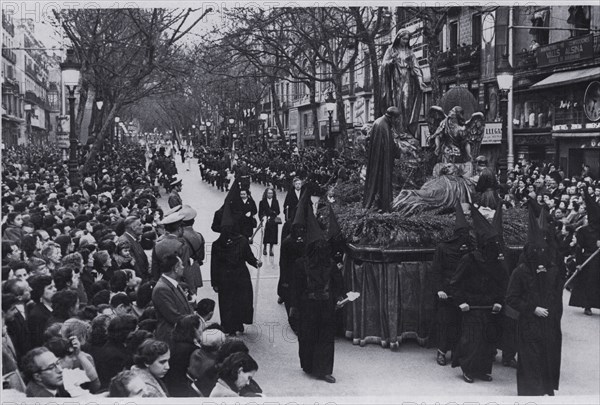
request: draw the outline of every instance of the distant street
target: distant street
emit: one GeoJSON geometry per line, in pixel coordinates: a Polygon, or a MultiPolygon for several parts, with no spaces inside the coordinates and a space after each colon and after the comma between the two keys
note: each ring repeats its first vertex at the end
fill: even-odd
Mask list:
{"type": "MultiPolygon", "coordinates": [[[[337,384],[329,384],[316,380],[303,373],[299,365],[296,338],[288,326],[284,306],[277,304],[276,288],[279,272],[279,246],[276,246],[274,258],[262,258],[264,264],[260,271],[257,315],[254,325],[247,326],[243,338],[260,367],[255,377],[268,397],[312,396],[317,397],[352,397],[361,396],[378,397],[378,402],[388,403],[384,397],[395,397],[394,403],[411,396],[439,396],[443,398],[461,396],[516,396],[516,370],[504,367],[497,361],[494,365],[492,383],[477,381],[472,385],[462,382],[460,369],[452,369],[450,365],[441,368],[435,362],[435,350],[422,348],[415,342],[404,342],[396,353],[373,344],[365,347],[354,346],[350,340],[337,339],[334,372],[337,384]]],[[[557,397],[576,396],[562,400],[571,403],[598,403],[600,391],[600,315],[596,309],[592,317],[584,316],[582,309],[568,306],[569,293],[565,292],[563,300],[565,306],[562,320],[563,342],[561,380],[557,397]]],[[[194,228],[203,234],[207,242],[207,258],[202,268],[205,285],[200,290],[200,298],[208,297],[217,301],[217,297],[210,285],[210,243],[219,236],[210,230],[213,214],[222,204],[225,194],[201,180],[195,158],[188,173],[177,155],[179,175],[183,178],[182,200],[199,211],[194,228]]],[[[252,196],[258,204],[264,190],[261,185],[251,184],[252,196]]],[[[255,238],[253,252],[259,256],[260,231],[255,238]]],[[[250,268],[256,292],[256,269],[250,268]]],[[[165,193],[159,204],[167,208],[165,193]]],[[[277,195],[282,206],[285,193],[281,193],[277,195]]],[[[214,321],[219,321],[218,305],[214,321]]]]}

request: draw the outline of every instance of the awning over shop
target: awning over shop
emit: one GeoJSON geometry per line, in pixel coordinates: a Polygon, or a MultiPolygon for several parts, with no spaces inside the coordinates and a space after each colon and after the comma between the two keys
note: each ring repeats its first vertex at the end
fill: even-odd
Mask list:
{"type": "Polygon", "coordinates": [[[561,72],[555,73],[537,83],[534,84],[529,88],[534,89],[540,89],[557,86],[569,84],[569,83],[580,82],[593,79],[600,77],[600,67],[592,67],[590,68],[572,71],[561,72]]]}

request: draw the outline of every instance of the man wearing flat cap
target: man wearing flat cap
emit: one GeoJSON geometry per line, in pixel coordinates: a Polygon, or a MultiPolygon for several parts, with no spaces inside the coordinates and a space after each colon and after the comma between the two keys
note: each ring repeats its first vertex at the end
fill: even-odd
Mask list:
{"type": "Polygon", "coordinates": [[[191,265],[184,270],[184,277],[187,283],[194,292],[203,285],[201,271],[200,267],[203,263],[205,256],[205,252],[204,248],[205,242],[203,237],[200,233],[195,231],[193,227],[197,213],[193,208],[185,204],[179,212],[183,215],[183,239],[187,244],[190,250],[191,265]]]}
{"type": "Polygon", "coordinates": [[[190,251],[188,245],[183,239],[183,228],[182,223],[184,216],[180,211],[181,205],[167,212],[161,223],[164,227],[165,233],[158,238],[152,253],[151,275],[153,280],[157,281],[160,276],[164,258],[173,253],[180,257],[184,268],[189,267],[190,261],[190,251]]]}
{"type": "Polygon", "coordinates": [[[176,177],[173,180],[170,184],[172,188],[168,200],[168,204],[170,208],[173,208],[177,206],[181,206],[182,204],[182,200],[179,194],[180,191],[181,193],[182,187],[182,179],[176,177]]]}

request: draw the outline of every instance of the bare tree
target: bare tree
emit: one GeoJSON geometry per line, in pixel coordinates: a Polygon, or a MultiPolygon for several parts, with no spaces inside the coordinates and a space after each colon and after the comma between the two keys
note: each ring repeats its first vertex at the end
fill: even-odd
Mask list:
{"type": "Polygon", "coordinates": [[[121,108],[151,95],[169,94],[176,91],[179,78],[186,75],[192,63],[181,40],[211,9],[206,10],[192,21],[189,21],[195,10],[187,9],[69,9],[54,13],[70,40],[82,64],[82,83],[80,95],[80,110],[78,116],[78,126],[80,126],[87,97],[87,90],[91,87],[104,98],[106,113],[103,117],[104,121],[83,169],[84,173],[90,170],[91,165],[109,133],[113,118],[121,108]]]}

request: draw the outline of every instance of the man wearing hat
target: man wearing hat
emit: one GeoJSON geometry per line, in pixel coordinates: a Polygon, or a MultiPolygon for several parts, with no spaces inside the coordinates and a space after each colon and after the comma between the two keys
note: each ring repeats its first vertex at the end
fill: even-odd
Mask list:
{"type": "Polygon", "coordinates": [[[169,208],[173,208],[177,206],[182,206],[182,200],[179,194],[182,189],[182,179],[177,177],[172,180],[170,184],[172,189],[169,195],[168,202],[169,208]]]}
{"type": "Polygon", "coordinates": [[[485,381],[492,381],[491,375],[495,350],[500,341],[499,329],[501,324],[500,312],[504,302],[508,280],[508,272],[503,261],[502,226],[502,210],[499,204],[491,224],[474,205],[470,210],[477,241],[476,250],[464,256],[460,261],[450,283],[451,296],[462,312],[461,335],[452,356],[452,367],[460,366],[463,372],[463,380],[471,384],[475,378],[485,381]]]}
{"type": "Polygon", "coordinates": [[[203,285],[202,276],[200,267],[203,263],[205,256],[205,252],[204,248],[205,242],[203,236],[198,232],[193,229],[194,222],[198,212],[188,205],[184,205],[180,211],[183,216],[183,234],[182,238],[187,244],[190,251],[190,258],[192,261],[191,265],[184,270],[184,277],[187,283],[193,292],[203,285]]]}
{"type": "Polygon", "coordinates": [[[184,215],[179,212],[182,207],[178,205],[166,213],[161,223],[164,227],[166,233],[159,237],[152,252],[151,276],[153,280],[157,281],[160,276],[164,258],[170,254],[176,254],[181,258],[184,268],[189,266],[190,251],[188,245],[183,239],[183,228],[182,223],[184,215]]]}

